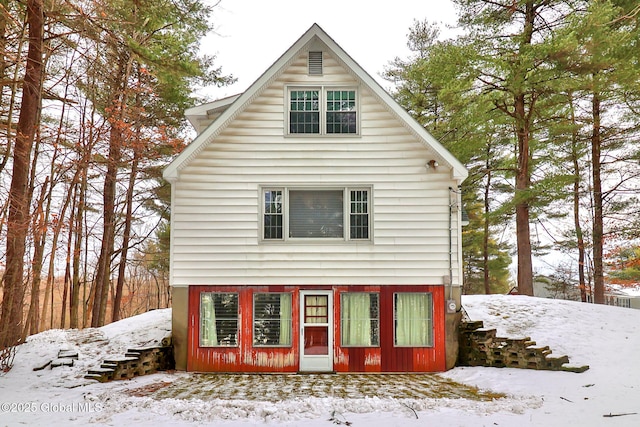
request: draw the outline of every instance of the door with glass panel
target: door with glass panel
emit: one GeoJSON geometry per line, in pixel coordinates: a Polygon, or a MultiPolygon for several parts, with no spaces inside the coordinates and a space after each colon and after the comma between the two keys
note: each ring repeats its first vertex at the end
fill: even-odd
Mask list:
{"type": "Polygon", "coordinates": [[[312,371],[316,372],[333,370],[333,308],[332,291],[300,291],[300,321],[301,325],[300,336],[300,371],[312,371]]]}

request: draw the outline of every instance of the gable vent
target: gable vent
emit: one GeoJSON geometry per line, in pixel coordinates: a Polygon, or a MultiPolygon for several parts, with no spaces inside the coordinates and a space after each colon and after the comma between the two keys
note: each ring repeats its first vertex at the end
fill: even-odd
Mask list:
{"type": "Polygon", "coordinates": [[[323,75],[322,53],[321,51],[310,51],[308,59],[308,75],[323,75]]]}

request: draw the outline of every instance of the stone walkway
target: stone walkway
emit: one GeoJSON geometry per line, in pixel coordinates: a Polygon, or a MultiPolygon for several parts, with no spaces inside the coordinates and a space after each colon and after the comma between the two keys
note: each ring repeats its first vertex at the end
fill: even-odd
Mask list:
{"type": "Polygon", "coordinates": [[[309,397],[330,397],[359,399],[367,397],[373,397],[394,399],[449,398],[454,399],[459,398],[486,401],[504,397],[504,395],[489,392],[455,382],[436,374],[307,374],[303,375],[215,374],[192,374],[158,387],[146,394],[157,399],[191,399],[198,398],[205,401],[214,399],[231,400],[250,400],[274,402],[291,399],[309,397]]]}

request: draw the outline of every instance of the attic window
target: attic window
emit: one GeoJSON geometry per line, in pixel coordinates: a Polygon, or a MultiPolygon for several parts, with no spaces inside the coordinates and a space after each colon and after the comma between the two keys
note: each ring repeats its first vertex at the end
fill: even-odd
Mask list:
{"type": "Polygon", "coordinates": [[[323,75],[323,66],[322,59],[323,61],[323,56],[321,51],[310,51],[308,58],[308,75],[323,75]]]}
{"type": "Polygon", "coordinates": [[[318,86],[320,87],[292,87],[288,89],[288,121],[289,134],[325,135],[338,134],[347,134],[358,135],[358,100],[357,92],[354,88],[328,87],[318,86]]]}

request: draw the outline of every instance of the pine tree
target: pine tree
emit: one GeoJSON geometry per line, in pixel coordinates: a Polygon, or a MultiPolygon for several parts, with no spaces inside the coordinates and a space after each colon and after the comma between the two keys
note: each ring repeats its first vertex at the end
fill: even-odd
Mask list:
{"type": "Polygon", "coordinates": [[[470,284],[464,288],[466,292],[500,292],[507,287],[509,259],[507,244],[497,242],[493,235],[496,227],[506,221],[501,212],[494,214],[496,184],[493,179],[496,173],[502,169],[510,146],[504,145],[509,140],[504,136],[502,117],[491,112],[492,105],[487,97],[474,88],[476,73],[466,62],[473,54],[468,45],[455,41],[439,41],[439,30],[435,25],[424,22],[415,22],[409,33],[409,45],[415,56],[404,61],[397,57],[386,70],[385,77],[396,84],[395,97],[404,107],[459,159],[464,163],[471,172],[462,187],[462,200],[472,220],[463,230],[463,254],[465,279],[470,284]]]}

